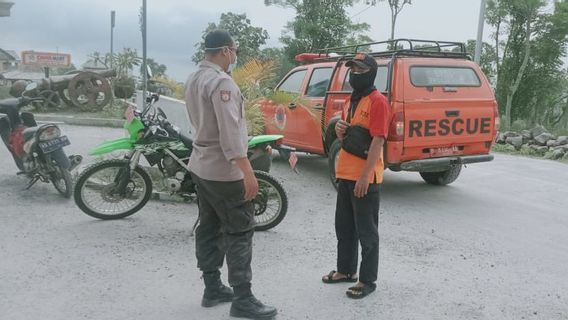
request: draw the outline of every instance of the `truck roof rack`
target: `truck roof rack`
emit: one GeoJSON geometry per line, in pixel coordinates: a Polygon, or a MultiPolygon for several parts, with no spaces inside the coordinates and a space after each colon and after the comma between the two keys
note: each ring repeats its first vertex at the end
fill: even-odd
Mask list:
{"type": "Polygon", "coordinates": [[[315,50],[315,54],[302,54],[298,55],[296,60],[300,62],[344,60],[350,58],[358,52],[364,52],[375,57],[417,56],[423,57],[446,58],[463,58],[471,60],[471,56],[467,52],[465,44],[460,42],[437,41],[433,40],[407,39],[395,39],[385,41],[365,43],[353,45],[337,47],[332,47],[315,50]],[[380,45],[387,46],[386,50],[378,51],[369,50],[374,46],[380,45]]]}

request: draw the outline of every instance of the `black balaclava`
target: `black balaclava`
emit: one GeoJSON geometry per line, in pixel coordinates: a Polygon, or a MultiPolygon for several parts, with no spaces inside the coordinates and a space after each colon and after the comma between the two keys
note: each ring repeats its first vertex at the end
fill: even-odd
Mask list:
{"type": "Polygon", "coordinates": [[[352,113],[354,113],[358,103],[360,99],[372,93],[376,89],[374,85],[375,77],[376,79],[377,69],[372,67],[370,71],[360,74],[356,74],[350,73],[349,78],[349,82],[353,90],[350,101],[351,105],[352,113]]]}

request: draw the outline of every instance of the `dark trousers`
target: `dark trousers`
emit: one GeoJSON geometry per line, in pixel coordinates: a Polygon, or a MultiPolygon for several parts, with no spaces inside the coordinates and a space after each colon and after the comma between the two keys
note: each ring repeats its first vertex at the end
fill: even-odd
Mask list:
{"type": "Polygon", "coordinates": [[[358,243],[361,242],[361,262],[359,274],[359,280],[366,284],[373,285],[377,278],[378,271],[379,249],[378,218],[380,202],[379,184],[370,184],[367,195],[362,198],[355,197],[354,193],[355,181],[343,180],[339,179],[336,209],[335,224],[336,234],[338,242],[337,247],[338,252],[337,261],[337,271],[344,274],[354,274],[357,272],[358,252],[358,243]]]}
{"type": "Polygon", "coordinates": [[[205,276],[209,274],[218,274],[226,255],[227,260],[229,284],[234,287],[238,286],[249,285],[252,278],[251,264],[252,256],[252,241],[254,230],[254,209],[252,203],[244,200],[245,189],[243,181],[227,182],[211,181],[202,179],[192,173],[192,178],[197,186],[197,192],[200,222],[196,232],[196,254],[198,262],[198,266],[205,276]]]}

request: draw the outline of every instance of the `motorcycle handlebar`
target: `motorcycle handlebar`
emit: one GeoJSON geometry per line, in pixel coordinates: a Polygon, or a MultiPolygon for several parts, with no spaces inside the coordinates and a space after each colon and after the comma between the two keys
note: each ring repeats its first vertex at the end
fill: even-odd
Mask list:
{"type": "Polygon", "coordinates": [[[37,101],[42,101],[45,99],[43,98],[32,98],[24,96],[20,96],[22,97],[17,98],[17,103],[13,105],[13,108],[15,108],[18,110],[23,107],[28,105],[30,102],[37,101]]]}

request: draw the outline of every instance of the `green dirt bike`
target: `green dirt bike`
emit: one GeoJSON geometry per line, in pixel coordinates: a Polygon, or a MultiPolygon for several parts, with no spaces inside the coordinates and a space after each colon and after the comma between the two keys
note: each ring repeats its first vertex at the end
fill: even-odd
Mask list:
{"type": "MultiPolygon", "coordinates": [[[[153,104],[159,99],[158,94],[147,97],[145,109],[141,112],[129,106],[125,114],[127,120],[125,126],[130,136],[124,138],[106,142],[91,151],[91,155],[100,156],[119,150],[128,150],[127,155],[122,159],[105,160],[87,167],[79,176],[75,185],[74,198],[79,208],[88,215],[100,219],[119,219],[132,215],[144,207],[152,195],[153,183],[148,171],[139,164],[142,155],[160,178],[164,189],[168,192],[191,200],[195,197],[196,189],[188,168],[188,163],[192,150],[192,140],[180,133],[178,129],[169,122],[164,112],[159,108],[154,108],[153,104]]],[[[268,173],[270,169],[272,148],[282,148],[282,135],[265,135],[250,138],[248,144],[248,157],[255,171],[259,186],[259,193],[253,201],[255,210],[256,230],[267,230],[279,224],[286,214],[288,204],[287,195],[281,184],[268,173]]]]}

